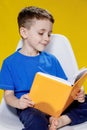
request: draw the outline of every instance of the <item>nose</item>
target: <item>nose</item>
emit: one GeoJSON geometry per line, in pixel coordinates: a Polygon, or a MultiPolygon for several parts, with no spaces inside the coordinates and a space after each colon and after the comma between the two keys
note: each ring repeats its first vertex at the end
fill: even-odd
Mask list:
{"type": "Polygon", "coordinates": [[[45,41],[49,42],[50,40],[50,36],[46,35],[45,34],[44,39],[45,41]]]}

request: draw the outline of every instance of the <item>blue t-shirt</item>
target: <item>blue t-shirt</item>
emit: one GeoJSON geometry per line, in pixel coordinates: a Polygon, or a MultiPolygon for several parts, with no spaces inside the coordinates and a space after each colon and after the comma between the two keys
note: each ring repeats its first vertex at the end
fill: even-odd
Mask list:
{"type": "Polygon", "coordinates": [[[38,72],[42,72],[50,74],[55,76],[60,77],[64,79],[68,79],[67,78],[60,64],[56,58],[52,55],[45,52],[41,52],[39,55],[35,56],[26,56],[22,54],[18,51],[14,53],[3,61],[0,77],[0,88],[6,90],[14,90],[15,96],[17,96],[19,98],[24,94],[28,93],[29,92],[32,85],[32,83],[34,79],[35,74],[38,72]]]}

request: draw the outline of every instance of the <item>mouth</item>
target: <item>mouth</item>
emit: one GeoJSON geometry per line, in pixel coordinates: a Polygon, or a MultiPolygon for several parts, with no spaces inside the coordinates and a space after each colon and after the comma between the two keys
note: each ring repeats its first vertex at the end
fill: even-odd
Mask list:
{"type": "Polygon", "coordinates": [[[47,46],[49,44],[47,43],[42,43],[42,45],[47,46]]]}

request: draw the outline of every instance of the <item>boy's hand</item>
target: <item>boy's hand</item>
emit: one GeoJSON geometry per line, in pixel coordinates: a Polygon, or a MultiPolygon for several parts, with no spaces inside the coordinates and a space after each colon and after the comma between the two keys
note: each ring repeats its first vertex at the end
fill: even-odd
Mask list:
{"type": "Polygon", "coordinates": [[[76,100],[78,100],[78,102],[82,102],[81,103],[85,101],[85,93],[83,89],[80,89],[80,90],[77,95],[75,99],[76,100]]]}
{"type": "Polygon", "coordinates": [[[20,97],[18,104],[19,102],[19,107],[20,109],[24,109],[28,107],[33,107],[34,106],[34,102],[31,102],[33,101],[29,98],[29,94],[23,94],[25,95],[21,96],[21,99],[20,97]]]}

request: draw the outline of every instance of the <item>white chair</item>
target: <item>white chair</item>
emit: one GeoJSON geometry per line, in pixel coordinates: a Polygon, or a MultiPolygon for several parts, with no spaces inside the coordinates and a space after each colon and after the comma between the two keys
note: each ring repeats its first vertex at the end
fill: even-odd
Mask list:
{"type": "MultiPolygon", "coordinates": [[[[71,81],[74,74],[77,73],[78,69],[77,63],[72,49],[69,41],[65,36],[57,34],[52,34],[51,39],[51,40],[48,46],[47,46],[45,51],[49,52],[53,54],[57,57],[61,64],[61,65],[63,68],[69,80],[70,81],[71,81]]],[[[4,99],[3,97],[0,107],[0,130],[21,130],[23,127],[22,123],[19,120],[16,114],[16,110],[15,109],[10,107],[7,105],[6,104],[4,99]]],[[[62,130],[86,130],[87,124],[86,122],[75,126],[66,126],[62,128],[59,129],[62,130]]],[[[17,49],[21,47],[22,47],[23,44],[21,39],[17,47],[17,49]]]]}
{"type": "Polygon", "coordinates": [[[17,116],[16,111],[17,110],[13,108],[8,106],[5,101],[4,98],[3,98],[1,102],[0,109],[0,130],[21,130],[23,128],[23,124],[22,124],[17,116]]]}

